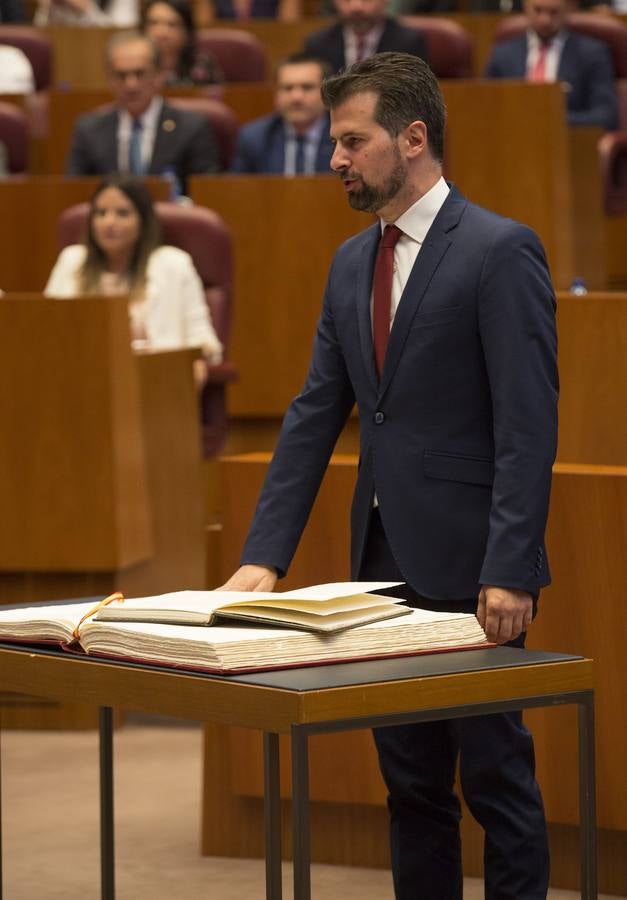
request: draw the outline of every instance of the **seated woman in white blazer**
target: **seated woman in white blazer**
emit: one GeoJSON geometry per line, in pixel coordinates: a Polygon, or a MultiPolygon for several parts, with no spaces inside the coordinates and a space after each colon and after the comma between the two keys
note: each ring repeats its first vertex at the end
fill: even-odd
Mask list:
{"type": "Polygon", "coordinates": [[[131,337],[135,346],[167,349],[194,346],[202,348],[204,358],[196,361],[195,376],[200,386],[206,378],[206,362],[216,364],[222,361],[222,346],[212,325],[202,283],[189,254],[172,246],[160,245],[159,227],[148,191],[140,181],[126,176],[109,176],[102,181],[92,198],[85,244],[64,247],[43,290],[46,296],[64,298],[93,294],[103,295],[128,294],[131,337]]]}

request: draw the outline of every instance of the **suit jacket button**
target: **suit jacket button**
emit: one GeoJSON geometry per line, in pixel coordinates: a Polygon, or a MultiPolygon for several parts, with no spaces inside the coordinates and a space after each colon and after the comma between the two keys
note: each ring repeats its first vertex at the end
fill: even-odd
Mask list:
{"type": "Polygon", "coordinates": [[[385,421],[385,416],[383,412],[379,411],[377,411],[374,416],[374,420],[375,424],[381,424],[385,421]]]}

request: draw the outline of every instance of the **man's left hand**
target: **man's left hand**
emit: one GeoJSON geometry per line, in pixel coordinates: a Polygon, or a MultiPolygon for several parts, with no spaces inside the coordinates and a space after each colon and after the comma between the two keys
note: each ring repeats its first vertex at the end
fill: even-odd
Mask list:
{"type": "Polygon", "coordinates": [[[532,595],[524,591],[484,585],[479,593],[476,617],[483,628],[489,641],[501,644],[513,640],[529,627],[532,621],[533,609],[532,595]]]}

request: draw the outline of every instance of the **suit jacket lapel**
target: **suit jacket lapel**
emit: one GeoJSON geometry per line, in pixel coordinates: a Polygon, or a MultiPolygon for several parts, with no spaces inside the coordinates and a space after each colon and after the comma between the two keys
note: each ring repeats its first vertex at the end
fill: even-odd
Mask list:
{"type": "Polygon", "coordinates": [[[420,249],[397,308],[388,344],[380,386],[380,395],[385,392],[398,365],[413,319],[421,304],[430,282],[451,243],[451,239],[448,232],[457,225],[466,202],[457,190],[453,187],[430,228],[420,249]]]}
{"type": "Polygon", "coordinates": [[[97,138],[99,146],[99,151],[106,162],[106,171],[113,172],[118,171],[119,167],[118,154],[118,131],[119,117],[118,110],[114,109],[103,116],[97,138]]]}
{"type": "Polygon", "coordinates": [[[335,72],[345,65],[345,50],[342,24],[336,24],[333,29],[330,35],[329,46],[329,52],[328,57],[332,64],[335,72]]]}
{"type": "Polygon", "coordinates": [[[163,104],[157,125],[154,142],[152,158],[148,167],[148,172],[155,174],[162,174],[166,164],[168,157],[166,150],[168,146],[172,141],[176,133],[177,121],[176,111],[171,107],[163,104]],[[174,125],[169,130],[164,128],[164,124],[166,120],[174,125]]]}
{"type": "Polygon", "coordinates": [[[570,86],[573,81],[573,70],[577,68],[577,63],[574,43],[572,39],[572,35],[567,35],[560,56],[557,75],[559,81],[565,82],[570,86]]]}
{"type": "Polygon", "coordinates": [[[378,222],[366,232],[366,238],[361,253],[356,293],[358,325],[360,344],[366,370],[374,388],[378,390],[378,380],[375,367],[373,338],[372,334],[371,305],[372,280],[376,255],[381,232],[378,222]]]}
{"type": "Polygon", "coordinates": [[[527,70],[528,40],[526,34],[525,35],[521,35],[516,44],[515,61],[515,71],[511,77],[525,79],[527,70]]]}

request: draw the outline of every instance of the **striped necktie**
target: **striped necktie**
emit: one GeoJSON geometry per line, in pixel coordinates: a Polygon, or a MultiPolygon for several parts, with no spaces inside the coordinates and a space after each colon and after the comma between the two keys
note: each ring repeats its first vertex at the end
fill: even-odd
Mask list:
{"type": "Polygon", "coordinates": [[[377,373],[381,377],[389,337],[391,316],[391,305],[394,263],[394,249],[397,242],[403,233],[396,225],[386,225],[379,244],[373,278],[373,335],[377,373]]]}
{"type": "Polygon", "coordinates": [[[139,176],[144,175],[144,168],[142,154],[142,122],[138,119],[133,119],[131,134],[129,145],[129,169],[132,174],[139,176]]]}

